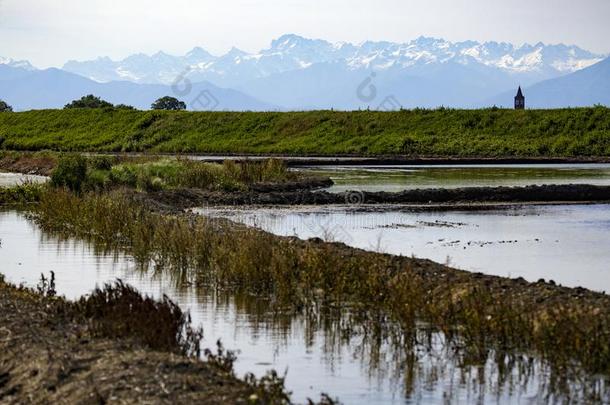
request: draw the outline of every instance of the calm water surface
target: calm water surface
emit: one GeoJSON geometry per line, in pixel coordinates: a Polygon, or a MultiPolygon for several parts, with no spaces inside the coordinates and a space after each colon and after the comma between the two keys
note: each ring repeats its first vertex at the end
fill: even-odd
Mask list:
{"type": "MultiPolygon", "coordinates": [[[[395,326],[387,322],[374,322],[375,328],[351,315],[348,307],[338,311],[327,311],[320,308],[304,313],[282,312],[269,301],[248,296],[239,296],[190,287],[179,287],[171,279],[141,271],[130,257],[120,254],[106,254],[81,241],[71,239],[61,240],[42,232],[21,214],[13,211],[0,211],[0,271],[12,282],[35,286],[42,272],[56,271],[58,292],[72,299],[89,292],[97,285],[119,278],[141,290],[158,297],[165,293],[183,308],[191,311],[194,322],[203,326],[206,346],[211,348],[217,339],[221,339],[227,348],[241,350],[236,367],[239,375],[252,371],[259,376],[272,368],[282,372],[287,371],[287,387],[294,392],[294,399],[303,402],[307,397],[318,398],[319,392],[327,392],[348,404],[422,403],[533,403],[546,402],[549,386],[544,377],[550,374],[534,366],[503,372],[492,362],[476,367],[459,367],[458,362],[442,350],[430,352],[418,349],[408,350],[404,342],[394,339],[395,326]]],[[[602,230],[607,230],[608,223],[600,225],[602,230]]],[[[434,347],[442,347],[440,340],[434,347]]],[[[552,393],[547,399],[555,399],[552,393]]]]}
{"type": "Polygon", "coordinates": [[[219,208],[209,207],[197,211],[208,216],[224,217],[280,235],[295,236],[305,239],[316,237],[328,240],[343,242],[351,246],[375,251],[430,259],[466,270],[535,281],[541,278],[574,287],[580,286],[595,290],[610,292],[610,204],[595,205],[529,206],[498,210],[469,211],[416,212],[404,206],[402,210],[395,206],[379,212],[379,207],[360,208],[338,207],[273,208],[219,208]]]}
{"type": "Polygon", "coordinates": [[[12,173],[0,172],[0,187],[8,187],[25,183],[29,182],[38,183],[43,183],[47,181],[49,177],[42,176],[21,174],[19,173],[12,173]]]}
{"type": "Polygon", "coordinates": [[[393,166],[338,166],[318,167],[295,169],[330,177],[336,184],[328,190],[332,192],[340,192],[348,190],[373,191],[384,191],[393,192],[419,188],[452,188],[482,186],[520,186],[550,184],[579,184],[610,185],[610,164],[546,164],[544,165],[487,165],[393,166]]]}

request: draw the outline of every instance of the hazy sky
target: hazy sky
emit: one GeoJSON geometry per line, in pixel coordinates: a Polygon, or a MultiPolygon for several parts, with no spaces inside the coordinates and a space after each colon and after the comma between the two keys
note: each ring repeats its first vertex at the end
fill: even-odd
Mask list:
{"type": "Polygon", "coordinates": [[[154,53],[159,50],[181,55],[195,46],[201,46],[214,54],[221,54],[234,45],[247,51],[255,51],[268,46],[271,40],[286,32],[333,41],[360,42],[366,40],[383,40],[405,42],[421,35],[439,37],[454,41],[470,39],[482,41],[491,40],[512,42],[517,44],[542,42],[575,44],[597,52],[610,53],[610,0],[501,0],[212,0],[173,0],[165,2],[149,0],[0,0],[0,56],[29,60],[39,67],[60,66],[68,59],[84,60],[103,55],[117,59],[136,52],[154,53]]]}

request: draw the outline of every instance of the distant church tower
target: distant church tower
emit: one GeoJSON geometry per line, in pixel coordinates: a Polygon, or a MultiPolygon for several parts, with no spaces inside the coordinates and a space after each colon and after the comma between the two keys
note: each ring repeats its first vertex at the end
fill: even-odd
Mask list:
{"type": "Polygon", "coordinates": [[[517,94],[515,97],[514,102],[514,108],[518,110],[523,109],[525,109],[525,98],[523,94],[520,86],[519,86],[517,94]]]}

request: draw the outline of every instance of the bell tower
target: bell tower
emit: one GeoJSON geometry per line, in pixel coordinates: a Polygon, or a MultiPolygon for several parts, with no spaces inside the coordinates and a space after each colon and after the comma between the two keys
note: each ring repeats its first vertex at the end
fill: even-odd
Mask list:
{"type": "Polygon", "coordinates": [[[517,94],[515,97],[514,102],[514,108],[518,110],[525,109],[525,98],[522,91],[520,86],[519,86],[517,94]]]}

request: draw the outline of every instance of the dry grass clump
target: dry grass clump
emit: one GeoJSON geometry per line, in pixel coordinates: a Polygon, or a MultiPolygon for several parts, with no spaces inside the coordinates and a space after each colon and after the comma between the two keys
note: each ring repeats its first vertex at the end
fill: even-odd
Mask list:
{"type": "Polygon", "coordinates": [[[74,304],[74,310],[89,321],[93,335],[111,338],[129,338],[134,339],[155,350],[177,352],[189,356],[199,356],[200,350],[200,343],[203,332],[192,328],[190,315],[184,312],[166,296],[160,301],[141,294],[132,287],[119,280],[113,284],[107,284],[103,287],[95,289],[91,295],[82,298],[74,304]]]}

